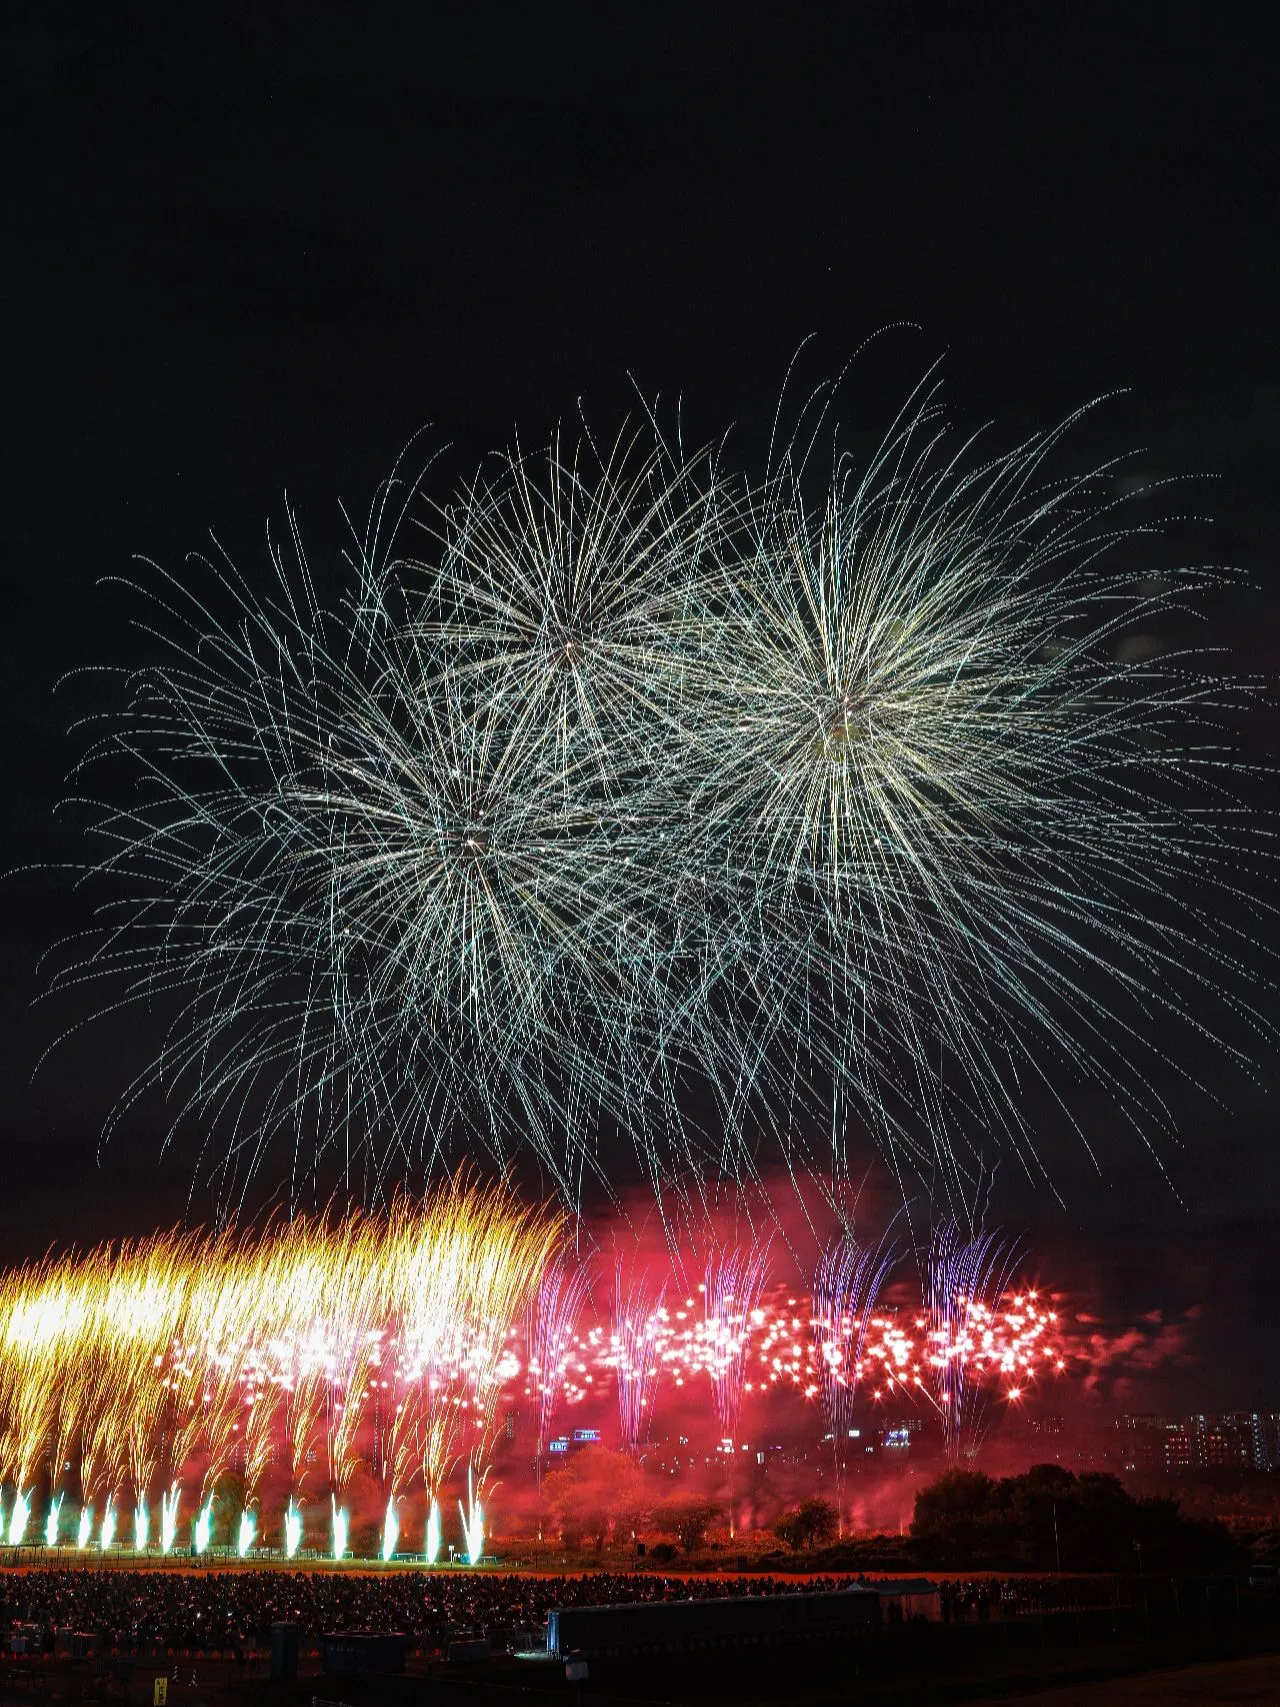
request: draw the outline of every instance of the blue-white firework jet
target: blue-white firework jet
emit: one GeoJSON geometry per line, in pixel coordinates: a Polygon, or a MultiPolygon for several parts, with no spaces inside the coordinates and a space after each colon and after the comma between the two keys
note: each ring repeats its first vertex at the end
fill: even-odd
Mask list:
{"type": "Polygon", "coordinates": [[[976,1458],[984,1435],[988,1395],[978,1376],[984,1334],[990,1326],[992,1305],[999,1300],[1012,1278],[1018,1255],[1016,1243],[981,1229],[968,1234],[958,1222],[946,1221],[934,1228],[924,1261],[925,1344],[923,1353],[942,1426],[947,1459],[953,1467],[976,1458]]]}

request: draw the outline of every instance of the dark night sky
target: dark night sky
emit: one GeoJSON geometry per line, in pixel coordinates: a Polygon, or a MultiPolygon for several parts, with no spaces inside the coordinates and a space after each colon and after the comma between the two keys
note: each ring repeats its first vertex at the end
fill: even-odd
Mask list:
{"type": "MultiPolygon", "coordinates": [[[[629,372],[647,395],[683,392],[693,440],[739,423],[748,441],[770,414],[790,355],[810,332],[828,372],[880,326],[910,320],[866,397],[874,419],[942,352],[954,409],[1014,436],[1101,392],[1129,388],[1076,443],[1080,461],[1140,446],[1150,472],[1216,476],[1186,500],[1214,524],[1172,535],[1169,554],[1240,565],[1252,579],[1214,614],[1209,639],[1232,649],[1229,668],[1273,673],[1280,657],[1277,332],[1280,154],[1265,55],[1214,8],[1183,28],[1157,8],[1121,8],[1069,26],[1028,24],[1025,8],[985,8],[977,30],[935,25],[928,9],[893,7],[873,25],[825,25],[790,8],[649,8],[630,22],[573,23],[563,7],[466,25],[436,7],[413,33],[367,23],[360,7],[315,4],[294,24],[274,7],[240,8],[238,22],[183,6],[168,24],[72,23],[45,6],[1,32],[5,435],[3,692],[9,803],[0,864],[48,866],[83,854],[73,823],[52,816],[75,747],[66,725],[95,702],[90,684],[52,691],[63,672],[139,655],[120,595],[97,583],[141,552],[175,564],[214,528],[250,576],[265,569],[264,524],[289,490],[317,559],[341,546],[340,497],[360,514],[411,431],[432,421],[466,465],[519,430],[529,443],[583,400],[594,422],[611,422],[630,403],[629,372]]],[[[1101,1182],[1064,1156],[1059,1175],[1067,1210],[1001,1176],[997,1207],[1077,1289],[1120,1317],[1162,1310],[1148,1337],[1178,1344],[1149,1389],[1157,1398],[1280,1404],[1274,1337],[1262,1328],[1280,1277],[1271,1061],[1253,1079],[1206,1061],[1213,1103],[1186,1109],[1171,1189],[1138,1151],[1111,1145],[1105,1108],[1081,1109],[1109,1165],[1101,1182]]],[[[97,1162],[96,1137],[112,1099],[149,1048],[145,1018],[72,1041],[32,1080],[36,1059],[76,1007],[33,1007],[40,956],[78,916],[64,875],[12,876],[0,889],[0,1142],[4,1184],[0,1260],[37,1252],[50,1241],[140,1230],[184,1213],[187,1173],[157,1164],[154,1132],[138,1124],[97,1162]]],[[[1270,712],[1244,734],[1250,748],[1275,750],[1270,712]]]]}

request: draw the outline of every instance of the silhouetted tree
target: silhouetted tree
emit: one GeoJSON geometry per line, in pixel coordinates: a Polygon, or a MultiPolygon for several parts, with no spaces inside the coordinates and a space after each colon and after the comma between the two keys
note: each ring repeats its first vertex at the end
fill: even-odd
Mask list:
{"type": "Polygon", "coordinates": [[[645,1475],[629,1455],[593,1446],[576,1453],[564,1468],[544,1478],[542,1493],[548,1507],[556,1516],[564,1545],[573,1547],[588,1539],[600,1553],[606,1538],[620,1527],[632,1528],[641,1521],[648,1504],[648,1490],[645,1475]]]}
{"type": "Polygon", "coordinates": [[[1207,1570],[1223,1568],[1235,1561],[1238,1550],[1228,1531],[1220,1524],[1193,1522],[1181,1516],[1175,1499],[1134,1499],[1115,1476],[1087,1473],[1078,1476],[1058,1465],[1038,1465],[1021,1475],[995,1480],[977,1471],[949,1471],[917,1495],[910,1534],[922,1562],[937,1567],[1051,1570],[1133,1570],[1139,1557],[1146,1570],[1207,1570]]]}
{"type": "Polygon", "coordinates": [[[838,1524],[838,1512],[831,1503],[812,1496],[784,1514],[774,1525],[774,1534],[788,1546],[795,1550],[827,1544],[835,1537],[838,1524]]]}
{"type": "Polygon", "coordinates": [[[720,1505],[712,1499],[670,1499],[655,1509],[653,1516],[655,1525],[661,1533],[674,1535],[686,1553],[691,1555],[704,1541],[708,1531],[721,1515],[720,1505]]]}

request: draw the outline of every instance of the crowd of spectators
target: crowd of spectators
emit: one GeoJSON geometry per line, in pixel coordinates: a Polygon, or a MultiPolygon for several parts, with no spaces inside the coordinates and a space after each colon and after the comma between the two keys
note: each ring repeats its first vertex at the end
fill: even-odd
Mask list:
{"type": "Polygon", "coordinates": [[[1046,1577],[1040,1576],[1010,1577],[988,1576],[943,1578],[939,1582],[940,1616],[945,1623],[982,1622],[1032,1616],[1046,1613],[1078,1611],[1131,1603],[1135,1592],[1132,1583],[1110,1576],[1046,1577]]]}
{"type": "MultiPolygon", "coordinates": [[[[725,1575],[685,1578],[646,1573],[545,1576],[439,1571],[380,1575],[318,1571],[148,1571],[84,1568],[71,1570],[41,1569],[0,1573],[0,1635],[21,1625],[40,1633],[34,1645],[52,1648],[55,1630],[94,1634],[108,1651],[248,1655],[266,1652],[274,1622],[295,1623],[304,1642],[331,1631],[403,1631],[421,1653],[441,1651],[452,1637],[485,1636],[496,1646],[538,1643],[550,1609],[578,1605],[787,1594],[837,1589],[849,1579],[725,1575]]],[[[945,1622],[980,1622],[1110,1603],[1118,1591],[1115,1579],[1007,1578],[995,1575],[941,1580],[939,1614],[945,1622]]]]}
{"type": "Polygon", "coordinates": [[[466,1634],[484,1635],[496,1644],[540,1639],[550,1609],[576,1605],[795,1593],[840,1587],[836,1579],[800,1581],[759,1576],[685,1579],[651,1575],[601,1573],[560,1577],[436,1572],[373,1576],[265,1571],[183,1572],[78,1569],[17,1572],[0,1577],[0,1629],[32,1625],[51,1638],[56,1629],[96,1634],[107,1648],[125,1653],[148,1652],[248,1654],[266,1649],[274,1621],[296,1623],[304,1640],[331,1631],[402,1631],[421,1652],[441,1649],[450,1638],[466,1634]]]}

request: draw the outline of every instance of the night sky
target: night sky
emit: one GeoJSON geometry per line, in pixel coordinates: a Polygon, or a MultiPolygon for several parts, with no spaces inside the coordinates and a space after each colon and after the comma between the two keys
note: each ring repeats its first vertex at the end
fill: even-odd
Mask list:
{"type": "MultiPolygon", "coordinates": [[[[716,439],[732,422],[748,448],[766,431],[789,360],[807,336],[814,374],[835,371],[868,335],[901,321],[844,403],[854,431],[876,431],[929,363],[943,355],[950,407],[970,426],[994,419],[1005,443],[1101,393],[1123,391],[1075,437],[1078,465],[1133,448],[1142,473],[1196,477],[1165,543],[1170,560],[1228,562],[1249,579],[1214,606],[1204,639],[1229,650],[1224,669],[1273,675],[1280,660],[1277,133],[1265,56],[1208,10],[1184,30],[1147,7],[1061,29],[990,7],[980,28],[937,27],[928,8],[891,8],[873,23],[828,25],[785,8],[649,8],[627,23],[537,7],[469,25],[435,7],[415,32],[370,24],[361,8],[316,4],[296,24],[266,5],[228,17],[181,6],[168,23],[51,23],[48,7],[1,31],[5,440],[3,690],[8,792],[0,891],[0,1154],[4,1158],[0,1260],[174,1221],[187,1212],[188,1164],[157,1158],[159,1119],[142,1113],[100,1157],[97,1137],[113,1100],[156,1045],[145,1015],[85,1030],[35,1072],[41,1054],[90,1004],[40,1003],[40,957],[87,916],[63,870],[86,855],[75,814],[54,813],[79,745],[67,728],[102,701],[92,667],[146,659],[114,577],[140,552],[175,567],[214,530],[250,580],[266,573],[265,522],[297,506],[313,561],[334,564],[345,537],[339,499],[360,516],[409,435],[429,422],[461,472],[518,432],[531,445],[578,407],[610,431],[636,395],[683,396],[688,439],[716,439]]],[[[1107,1165],[1101,1179],[1047,1132],[1063,1205],[1004,1170],[992,1206],[1104,1320],[1138,1319],[1149,1373],[1116,1397],[1128,1402],[1280,1405],[1270,1306],[1280,1280],[1274,1062],[1262,1051],[1253,1076],[1204,1054],[1205,1098],[1179,1110],[1183,1144],[1160,1169],[1091,1101],[1077,1110],[1107,1165]]],[[[1250,761],[1278,750],[1273,707],[1238,732],[1250,761]]]]}

